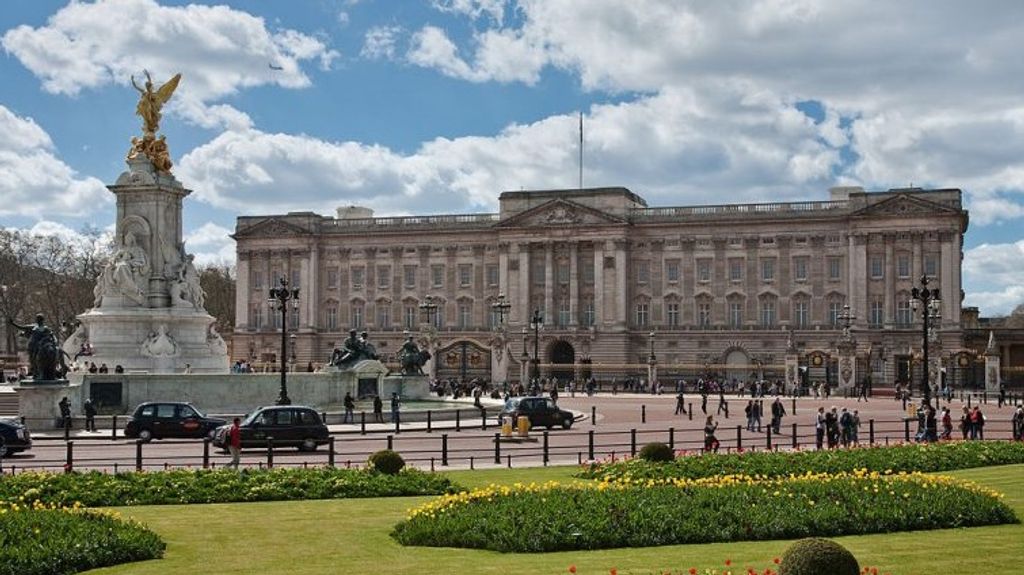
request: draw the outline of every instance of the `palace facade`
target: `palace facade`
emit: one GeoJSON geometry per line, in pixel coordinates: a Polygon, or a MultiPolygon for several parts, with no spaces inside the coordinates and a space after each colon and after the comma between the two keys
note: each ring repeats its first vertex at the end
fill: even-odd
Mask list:
{"type": "Polygon", "coordinates": [[[339,208],[335,217],[306,212],[238,218],[236,229],[238,277],[234,347],[236,359],[271,362],[281,354],[280,313],[268,309],[267,292],[282,276],[301,289],[298,307],[287,315],[292,354],[300,367],[325,361],[351,328],[367,332],[384,361],[392,364],[408,330],[435,355],[428,367],[432,376],[520,381],[535,350],[541,375],[614,377],[649,375],[654,364],[659,378],[691,377],[708,371],[744,379],[755,372],[770,377],[783,373],[785,355],[796,355],[810,377],[835,381],[839,346],[848,322],[859,374],[870,374],[876,386],[914,377],[923,341],[921,313],[911,310],[911,291],[924,277],[943,294],[929,354],[965,385],[981,359],[963,347],[961,273],[962,244],[968,221],[960,189],[895,189],[879,192],[833,187],[829,201],[665,207],[649,207],[644,199],[625,188],[504,192],[498,213],[387,217],[374,217],[369,208],[339,208]],[[543,320],[531,326],[535,310],[543,320]],[[508,303],[507,313],[493,304],[508,303]]]}

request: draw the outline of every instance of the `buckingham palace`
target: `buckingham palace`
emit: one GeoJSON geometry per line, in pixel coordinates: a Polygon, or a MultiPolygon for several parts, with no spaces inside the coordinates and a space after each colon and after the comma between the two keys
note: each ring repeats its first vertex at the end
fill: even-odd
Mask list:
{"type": "Polygon", "coordinates": [[[959,189],[894,189],[869,193],[858,187],[832,187],[828,201],[653,207],[630,189],[616,188],[503,192],[497,213],[377,217],[369,207],[341,207],[333,217],[309,212],[238,217],[235,233],[238,273],[234,351],[236,358],[273,363],[282,351],[281,315],[268,309],[267,292],[285,277],[301,296],[287,316],[291,360],[301,367],[324,362],[350,329],[367,332],[384,362],[390,364],[408,334],[434,355],[426,367],[432,377],[515,382],[532,373],[556,378],[653,376],[671,379],[712,372],[729,377],[780,377],[797,363],[801,374],[835,383],[850,375],[842,360],[879,385],[914,378],[921,368],[922,318],[911,306],[911,292],[924,281],[943,295],[932,311],[929,337],[932,367],[971,385],[981,351],[964,349],[961,320],[961,258],[968,218],[959,189]]]}

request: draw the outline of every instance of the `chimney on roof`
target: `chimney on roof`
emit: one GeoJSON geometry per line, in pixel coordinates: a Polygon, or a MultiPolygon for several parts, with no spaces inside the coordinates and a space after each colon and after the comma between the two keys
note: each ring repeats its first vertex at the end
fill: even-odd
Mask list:
{"type": "Polygon", "coordinates": [[[374,216],[374,211],[370,208],[351,205],[351,206],[340,207],[336,208],[336,219],[348,219],[371,218],[374,216]]]}
{"type": "Polygon", "coordinates": [[[837,186],[829,188],[830,198],[833,201],[838,201],[849,200],[850,195],[858,193],[864,193],[863,187],[859,186],[837,186]]]}

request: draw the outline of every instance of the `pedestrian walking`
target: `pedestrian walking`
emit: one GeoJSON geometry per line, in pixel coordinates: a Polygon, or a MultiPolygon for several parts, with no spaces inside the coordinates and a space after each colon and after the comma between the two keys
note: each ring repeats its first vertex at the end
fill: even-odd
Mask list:
{"type": "Polygon", "coordinates": [[[1012,435],[1013,439],[1019,441],[1024,439],[1024,405],[1018,405],[1011,419],[1013,432],[1012,435]]]}
{"type": "Polygon", "coordinates": [[[354,409],[355,405],[354,400],[350,392],[346,392],[343,402],[344,408],[344,414],[343,423],[354,423],[354,409]]]}
{"type": "Polygon", "coordinates": [[[85,416],[85,427],[86,431],[96,432],[95,418],[97,411],[92,402],[88,397],[83,403],[83,412],[85,416]]]}
{"type": "Polygon", "coordinates": [[[60,428],[65,429],[71,429],[71,413],[70,402],[66,395],[59,401],[58,405],[60,416],[60,428]]]}
{"type": "Polygon", "coordinates": [[[971,432],[971,426],[970,412],[967,406],[963,406],[960,418],[960,428],[963,440],[967,440],[971,432]]]}
{"type": "Polygon", "coordinates": [[[845,447],[849,447],[852,441],[853,429],[853,421],[852,414],[848,411],[846,407],[843,407],[838,421],[840,428],[840,438],[841,444],[845,447]]]}
{"type": "Polygon", "coordinates": [[[752,411],[753,417],[753,421],[756,432],[760,433],[762,430],[762,423],[763,401],[758,400],[754,402],[752,411]]]}
{"type": "Polygon", "coordinates": [[[384,423],[382,412],[383,404],[382,400],[379,395],[374,395],[373,406],[374,423],[384,423]]]}
{"type": "Polygon", "coordinates": [[[778,435],[780,433],[782,418],[787,414],[783,403],[780,397],[777,396],[771,406],[772,421],[771,425],[774,434],[778,435]]]}
{"type": "Polygon", "coordinates": [[[714,451],[717,454],[720,444],[715,435],[718,425],[718,423],[714,421],[713,416],[707,416],[704,432],[704,452],[714,451]]]}
{"type": "Polygon", "coordinates": [[[686,414],[685,405],[685,400],[684,393],[681,391],[677,394],[676,399],[675,415],[686,414]]]}
{"type": "Polygon", "coordinates": [[[825,409],[823,406],[819,406],[817,413],[815,415],[815,425],[816,449],[821,450],[823,446],[826,428],[825,413],[825,409]]]}
{"type": "Polygon", "coordinates": [[[227,446],[232,458],[228,466],[238,470],[240,462],[241,444],[241,439],[240,418],[235,417],[232,424],[227,433],[227,446]]]}
{"type": "Polygon", "coordinates": [[[397,392],[393,392],[390,400],[391,420],[394,424],[400,421],[400,399],[397,392]]]}
{"type": "Polygon", "coordinates": [[[950,411],[948,407],[943,407],[942,418],[942,429],[941,439],[946,440],[950,440],[953,427],[950,411]]]}

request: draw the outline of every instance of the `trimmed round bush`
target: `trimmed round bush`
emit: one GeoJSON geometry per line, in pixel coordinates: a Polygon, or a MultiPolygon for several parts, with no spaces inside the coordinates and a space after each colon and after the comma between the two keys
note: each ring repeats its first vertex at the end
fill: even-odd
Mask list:
{"type": "Polygon", "coordinates": [[[399,473],[405,465],[404,459],[396,451],[386,449],[373,453],[368,460],[368,464],[379,472],[388,475],[394,475],[399,473]]]}
{"type": "Polygon", "coordinates": [[[781,559],[779,575],[858,575],[860,571],[859,565],[852,553],[839,544],[829,539],[817,538],[805,538],[795,542],[785,551],[781,559]]]}
{"type": "Polygon", "coordinates": [[[643,446],[638,455],[641,459],[652,462],[666,462],[674,460],[675,456],[674,451],[664,443],[654,442],[643,446]]]}

